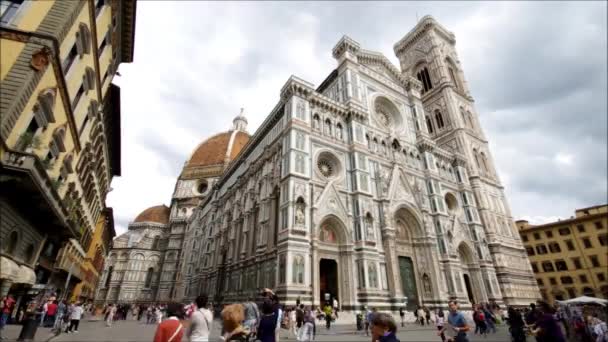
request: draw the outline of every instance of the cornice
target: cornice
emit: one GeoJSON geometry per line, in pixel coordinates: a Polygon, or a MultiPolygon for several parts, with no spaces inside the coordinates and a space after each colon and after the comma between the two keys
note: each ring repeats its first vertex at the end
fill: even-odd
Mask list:
{"type": "Polygon", "coordinates": [[[336,44],[332,50],[332,54],[334,58],[338,58],[346,51],[348,51],[354,54],[358,52],[360,48],[360,44],[349,37],[345,35],[344,35],[337,44],[336,44]]]}
{"type": "Polygon", "coordinates": [[[424,34],[430,30],[433,30],[443,38],[447,40],[450,44],[455,44],[455,38],[454,34],[446,29],[442,26],[431,16],[427,15],[422,18],[412,30],[405,35],[402,39],[395,43],[393,48],[396,55],[400,54],[421,39],[424,34]]]}

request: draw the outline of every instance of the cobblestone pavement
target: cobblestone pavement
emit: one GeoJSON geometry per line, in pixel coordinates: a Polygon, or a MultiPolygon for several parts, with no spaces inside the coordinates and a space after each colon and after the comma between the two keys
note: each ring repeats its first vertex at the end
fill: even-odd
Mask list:
{"type": "MultiPolygon", "coordinates": [[[[111,327],[106,327],[103,321],[83,321],[80,325],[79,333],[61,334],[55,337],[50,333],[50,329],[43,328],[38,330],[35,341],[70,342],[103,342],[152,341],[156,328],[155,324],[148,325],[144,323],[133,321],[118,321],[111,327]]],[[[363,332],[357,332],[354,324],[345,324],[348,322],[338,322],[343,324],[334,325],[328,332],[325,328],[324,322],[317,322],[317,335],[314,341],[371,341],[363,332]]],[[[408,324],[403,328],[399,327],[398,337],[402,341],[418,341],[422,342],[431,341],[441,341],[437,335],[434,327],[430,326],[422,327],[418,325],[408,324]]],[[[502,325],[497,333],[483,337],[471,335],[469,337],[471,342],[482,341],[510,342],[506,326],[502,325]]],[[[8,326],[11,332],[4,335],[10,341],[15,341],[18,336],[21,326],[8,326]]],[[[219,321],[215,321],[210,341],[219,341],[219,334],[220,330],[219,321]]],[[[286,330],[282,330],[280,341],[295,341],[294,335],[289,336],[286,330]]],[[[183,342],[188,342],[184,338],[183,342]]]]}

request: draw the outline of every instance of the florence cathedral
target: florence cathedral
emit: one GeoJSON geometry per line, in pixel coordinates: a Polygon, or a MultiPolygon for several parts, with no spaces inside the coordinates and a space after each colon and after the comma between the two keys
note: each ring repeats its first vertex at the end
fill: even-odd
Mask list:
{"type": "Polygon", "coordinates": [[[247,134],[247,121],[242,112],[233,119],[233,129],[208,138],[194,150],[177,180],[169,208],[163,205],[145,209],[129,226],[129,230],[114,240],[99,286],[97,302],[147,303],[174,300],[188,302],[205,292],[217,303],[241,302],[265,287],[274,289],[284,304],[293,305],[297,300],[314,306],[336,297],[342,310],[358,310],[364,305],[392,311],[403,305],[447,306],[447,299],[457,299],[466,308],[470,302],[494,302],[500,305],[525,305],[541,297],[517,230],[455,48],[455,36],[427,15],[393,47],[401,66],[394,66],[382,53],[366,50],[346,35],[331,50],[337,66],[318,87],[292,75],[280,90],[280,99],[254,134],[247,134]]]}

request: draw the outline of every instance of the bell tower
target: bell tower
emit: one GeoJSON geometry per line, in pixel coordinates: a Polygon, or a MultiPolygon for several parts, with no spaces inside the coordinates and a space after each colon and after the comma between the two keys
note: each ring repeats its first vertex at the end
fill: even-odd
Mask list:
{"type": "Polygon", "coordinates": [[[485,235],[476,239],[482,244],[488,246],[494,265],[500,272],[496,274],[504,297],[518,297],[522,293],[530,293],[538,291],[531,269],[525,261],[526,254],[516,228],[501,184],[493,163],[487,140],[482,130],[470,91],[456,51],[454,34],[446,29],[430,16],[424,16],[409,33],[394,45],[394,51],[400,62],[403,75],[417,78],[422,83],[421,98],[424,109],[423,122],[428,135],[440,149],[464,156],[468,183],[465,190],[475,193],[475,201],[465,198],[463,205],[476,202],[485,235]]]}

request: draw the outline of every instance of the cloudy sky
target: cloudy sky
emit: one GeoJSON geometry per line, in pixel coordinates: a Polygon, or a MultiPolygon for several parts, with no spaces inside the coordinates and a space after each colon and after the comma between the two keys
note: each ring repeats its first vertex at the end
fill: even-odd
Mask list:
{"type": "Polygon", "coordinates": [[[458,53],[513,212],[516,219],[525,218],[538,223],[573,215],[573,209],[607,202],[607,23],[605,2],[513,2],[387,2],[266,2],[138,1],[134,63],[120,66],[120,76],[113,81],[122,88],[122,176],[114,179],[107,203],[114,208],[117,233],[124,232],[129,222],[145,208],[163,203],[169,205],[176,178],[194,148],[204,138],[230,127],[232,119],[243,106],[249,121],[249,131],[253,133],[279,99],[280,88],[292,74],[318,85],[337,64],[331,55],[332,46],[345,34],[359,42],[363,48],[383,52],[395,65],[399,65],[392,46],[415,25],[417,19],[429,13],[456,36],[458,53]]]}

